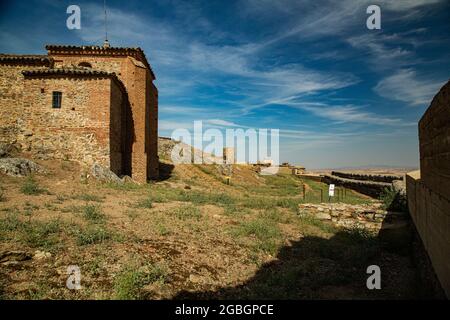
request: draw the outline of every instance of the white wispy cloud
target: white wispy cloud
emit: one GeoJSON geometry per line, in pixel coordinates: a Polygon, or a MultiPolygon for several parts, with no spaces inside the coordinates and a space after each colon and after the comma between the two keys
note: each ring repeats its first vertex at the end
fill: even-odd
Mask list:
{"type": "Polygon", "coordinates": [[[416,9],[424,6],[428,6],[442,2],[444,2],[444,0],[400,0],[392,1],[386,0],[380,2],[383,7],[385,7],[390,10],[395,11],[408,11],[412,9],[416,9]]]}
{"type": "Polygon", "coordinates": [[[414,106],[427,105],[431,102],[432,97],[436,94],[438,90],[448,80],[438,80],[420,77],[419,77],[414,69],[402,69],[397,72],[383,79],[374,87],[374,91],[383,97],[395,100],[402,101],[414,106]]]}
{"type": "MultiPolygon", "coordinates": [[[[256,42],[232,45],[217,45],[207,44],[178,31],[176,24],[169,25],[153,18],[144,18],[135,13],[131,13],[115,8],[109,8],[110,34],[112,45],[144,45],[147,55],[157,74],[158,87],[163,97],[185,97],[193,94],[198,87],[205,87],[220,88],[225,92],[240,97],[239,103],[230,101],[227,105],[247,112],[253,109],[247,105],[257,105],[274,96],[283,97],[296,94],[309,93],[327,90],[336,90],[356,83],[359,79],[349,73],[324,72],[307,68],[299,63],[267,67],[259,63],[258,49],[260,45],[256,42]],[[233,81],[228,83],[223,79],[230,76],[234,77],[233,81]]],[[[102,29],[103,17],[101,8],[97,5],[91,5],[86,8],[85,23],[79,34],[82,40],[89,42],[99,43],[103,37],[102,29]]],[[[198,15],[197,11],[191,8],[188,12],[193,12],[194,16],[198,15]]],[[[202,25],[206,25],[210,28],[209,23],[203,18],[202,25]]]]}
{"type": "MultiPolygon", "coordinates": [[[[355,32],[365,25],[366,9],[369,5],[374,4],[372,0],[344,0],[336,1],[328,0],[317,2],[313,4],[307,0],[282,0],[278,1],[262,0],[250,0],[242,4],[242,14],[254,18],[272,20],[278,15],[282,15],[285,19],[285,27],[274,35],[261,42],[256,48],[261,49],[291,37],[297,37],[303,40],[308,39],[325,36],[336,36],[344,37],[355,32]]],[[[443,3],[447,0],[380,0],[375,3],[381,7],[383,14],[383,19],[389,19],[391,14],[395,20],[414,18],[425,12],[425,9],[436,4],[443,3]]]]}
{"type": "Polygon", "coordinates": [[[204,122],[207,124],[208,124],[221,127],[243,127],[243,126],[230,121],[222,120],[224,119],[209,119],[204,122]]]}
{"type": "Polygon", "coordinates": [[[379,115],[365,110],[364,106],[346,105],[334,105],[318,102],[305,102],[297,101],[293,98],[289,98],[282,101],[273,101],[273,103],[281,103],[284,105],[309,112],[319,117],[343,123],[361,123],[372,124],[380,126],[412,126],[417,124],[414,122],[406,122],[400,118],[391,117],[379,115]]]}
{"type": "Polygon", "coordinates": [[[355,48],[362,50],[368,55],[368,59],[374,69],[379,70],[390,69],[394,66],[397,67],[413,63],[417,63],[419,61],[413,61],[414,53],[400,45],[402,43],[400,38],[397,36],[382,34],[365,33],[361,35],[351,37],[347,39],[347,42],[355,48]]]}

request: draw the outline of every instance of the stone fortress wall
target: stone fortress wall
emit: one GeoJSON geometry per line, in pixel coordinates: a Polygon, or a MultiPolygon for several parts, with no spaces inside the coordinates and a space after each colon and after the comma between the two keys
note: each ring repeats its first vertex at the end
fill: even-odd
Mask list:
{"type": "Polygon", "coordinates": [[[409,210],[417,231],[430,260],[437,277],[447,297],[450,298],[450,80],[434,98],[419,123],[420,171],[408,173],[406,177],[406,184],[409,210]]]}

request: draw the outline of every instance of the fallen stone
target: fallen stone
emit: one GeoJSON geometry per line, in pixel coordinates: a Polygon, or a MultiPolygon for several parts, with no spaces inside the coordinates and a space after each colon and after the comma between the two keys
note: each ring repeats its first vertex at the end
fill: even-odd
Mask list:
{"type": "Polygon", "coordinates": [[[38,250],[36,251],[35,252],[35,253],[33,257],[33,259],[38,260],[47,259],[45,258],[50,258],[52,256],[51,253],[38,250]]]}
{"type": "Polygon", "coordinates": [[[25,251],[3,251],[1,252],[0,253],[0,263],[4,263],[14,261],[23,261],[31,259],[31,254],[25,251]]]}
{"type": "Polygon", "coordinates": [[[123,176],[121,180],[124,182],[122,183],[136,183],[130,176],[124,175],[126,176],[123,176]]]}
{"type": "Polygon", "coordinates": [[[320,212],[316,213],[316,218],[320,220],[330,220],[332,219],[331,215],[325,212],[320,212]]]}
{"type": "Polygon", "coordinates": [[[12,260],[14,261],[6,261],[1,263],[2,266],[6,267],[10,267],[19,266],[20,262],[18,261],[12,260]]]}
{"type": "Polygon", "coordinates": [[[189,281],[193,283],[200,283],[202,282],[202,278],[200,276],[193,274],[192,273],[189,277],[189,281]]]}
{"type": "Polygon", "coordinates": [[[125,182],[121,179],[113,172],[109,169],[102,166],[98,164],[94,164],[91,169],[91,171],[92,177],[100,181],[105,182],[111,182],[115,183],[122,184],[125,182]]]}
{"type": "Polygon", "coordinates": [[[44,173],[46,172],[44,168],[30,160],[21,158],[2,158],[0,161],[0,172],[7,175],[21,177],[30,175],[32,173],[44,173]]]}
{"type": "Polygon", "coordinates": [[[19,150],[12,144],[0,143],[0,158],[3,158],[10,157],[19,150]]]}

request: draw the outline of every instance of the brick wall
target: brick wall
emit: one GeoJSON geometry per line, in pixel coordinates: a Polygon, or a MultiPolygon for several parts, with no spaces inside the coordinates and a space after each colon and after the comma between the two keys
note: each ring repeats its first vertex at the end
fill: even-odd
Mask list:
{"type": "Polygon", "coordinates": [[[450,201],[431,190],[421,180],[419,171],[406,174],[406,183],[409,209],[412,219],[425,249],[429,257],[435,273],[447,297],[450,298],[450,201]]]}
{"type": "Polygon", "coordinates": [[[158,158],[157,154],[158,132],[158,103],[157,90],[153,83],[153,78],[149,70],[144,63],[131,56],[122,56],[87,54],[78,55],[74,54],[55,54],[50,52],[49,54],[54,60],[56,66],[76,66],[83,62],[91,65],[93,69],[98,69],[116,73],[118,77],[123,83],[127,91],[131,112],[131,119],[128,119],[128,127],[133,130],[132,134],[131,159],[131,175],[134,180],[140,182],[146,182],[148,178],[158,178],[158,158]]]}
{"type": "Polygon", "coordinates": [[[111,87],[110,94],[110,117],[109,121],[110,161],[110,169],[117,174],[130,174],[129,170],[126,166],[127,162],[124,158],[126,152],[127,142],[123,140],[126,139],[126,124],[123,118],[126,113],[124,109],[128,108],[126,94],[115,80],[110,82],[111,87]]]}
{"type": "Polygon", "coordinates": [[[121,138],[119,115],[121,111],[121,93],[117,86],[113,84],[110,78],[56,77],[29,77],[24,82],[23,105],[24,127],[27,134],[20,138],[24,150],[29,151],[37,158],[71,159],[79,161],[87,165],[98,163],[110,168],[118,174],[122,165],[120,152],[121,138]],[[62,91],[62,105],[60,109],[52,108],[52,91],[62,91]],[[114,97],[115,101],[110,104],[110,97],[114,97]]]}
{"type": "Polygon", "coordinates": [[[408,173],[406,177],[406,184],[409,209],[414,223],[430,259],[438,279],[448,298],[450,298],[450,82],[448,82],[435,97],[419,123],[420,157],[420,171],[408,173]]]}
{"type": "Polygon", "coordinates": [[[421,119],[419,123],[420,159],[420,165],[422,180],[425,185],[430,189],[450,200],[450,82],[448,82],[439,92],[434,98],[430,106],[421,119]]]}
{"type": "Polygon", "coordinates": [[[24,119],[24,115],[22,111],[23,87],[23,79],[22,70],[45,68],[45,67],[41,65],[14,63],[7,64],[0,64],[0,142],[17,144],[18,135],[24,133],[22,126],[24,119]]]}

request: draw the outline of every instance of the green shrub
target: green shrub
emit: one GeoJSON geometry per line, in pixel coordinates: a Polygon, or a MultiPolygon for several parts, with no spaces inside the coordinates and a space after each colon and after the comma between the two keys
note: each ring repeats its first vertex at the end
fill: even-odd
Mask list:
{"type": "Polygon", "coordinates": [[[35,221],[31,223],[27,223],[23,224],[23,230],[21,238],[25,243],[32,247],[40,247],[49,248],[56,244],[58,240],[56,236],[60,231],[60,220],[54,220],[50,222],[35,221]]]}
{"type": "Polygon", "coordinates": [[[168,268],[160,264],[150,264],[150,266],[138,268],[134,266],[129,266],[125,268],[115,277],[114,286],[115,298],[121,300],[134,300],[143,299],[144,296],[142,288],[146,285],[157,282],[164,283],[167,281],[168,273],[168,268]]]}
{"type": "Polygon", "coordinates": [[[158,223],[155,225],[156,231],[160,236],[164,236],[170,234],[170,230],[163,224],[162,223],[158,223]]]}
{"type": "MultiPolygon", "coordinates": [[[[18,240],[18,241],[31,247],[39,247],[50,248],[58,243],[57,235],[61,229],[61,224],[59,220],[53,220],[49,222],[45,221],[21,221],[17,212],[13,212],[8,214],[6,218],[0,220],[0,236],[6,237],[8,232],[13,232],[13,239],[18,240]]],[[[7,237],[11,238],[11,235],[7,237]]]]}
{"type": "Polygon", "coordinates": [[[174,209],[172,212],[176,217],[182,220],[193,219],[199,220],[201,217],[201,213],[198,207],[191,205],[187,205],[174,209]]]}
{"type": "Polygon", "coordinates": [[[336,227],[330,223],[327,223],[323,221],[318,219],[311,215],[307,213],[300,215],[300,220],[299,218],[300,225],[309,225],[318,228],[324,232],[329,233],[333,233],[337,232],[337,227],[336,227]]]}
{"type": "Polygon", "coordinates": [[[39,187],[39,186],[32,176],[28,176],[25,181],[21,188],[21,192],[24,194],[29,195],[38,195],[43,193],[47,191],[46,190],[42,188],[39,187]]]}
{"type": "Polygon", "coordinates": [[[75,232],[77,244],[81,246],[84,245],[94,244],[101,243],[108,240],[112,238],[112,236],[110,232],[103,228],[94,226],[96,227],[88,227],[87,229],[79,230],[75,232]]]}
{"type": "Polygon", "coordinates": [[[103,202],[103,199],[100,197],[95,195],[83,193],[81,194],[79,194],[72,197],[74,199],[90,202],[103,202]]]}
{"type": "Polygon", "coordinates": [[[398,191],[394,190],[394,188],[385,188],[381,194],[380,199],[383,203],[383,208],[386,210],[394,211],[407,212],[408,208],[406,196],[401,195],[398,191]]]}
{"type": "Polygon", "coordinates": [[[147,198],[147,199],[140,200],[137,204],[136,207],[139,208],[147,208],[149,209],[153,207],[153,202],[151,198],[147,198]]]}
{"type": "Polygon", "coordinates": [[[236,237],[254,237],[258,240],[251,245],[257,250],[266,252],[271,254],[275,254],[279,246],[280,240],[282,235],[276,223],[273,222],[264,218],[260,218],[254,220],[241,222],[241,224],[236,227],[232,228],[232,234],[236,237]]]}
{"type": "Polygon", "coordinates": [[[2,233],[14,231],[21,229],[23,227],[23,223],[18,217],[17,211],[12,213],[9,213],[6,217],[6,218],[0,220],[0,230],[2,233]]]}
{"type": "Polygon", "coordinates": [[[268,221],[265,219],[256,219],[246,222],[242,222],[236,231],[238,235],[242,235],[247,236],[253,235],[260,240],[264,240],[272,238],[276,238],[280,236],[280,231],[278,227],[272,222],[268,221]]]}
{"type": "Polygon", "coordinates": [[[89,221],[94,222],[101,222],[105,219],[105,215],[101,212],[101,210],[99,206],[89,205],[87,205],[83,207],[83,218],[89,221]]]}

